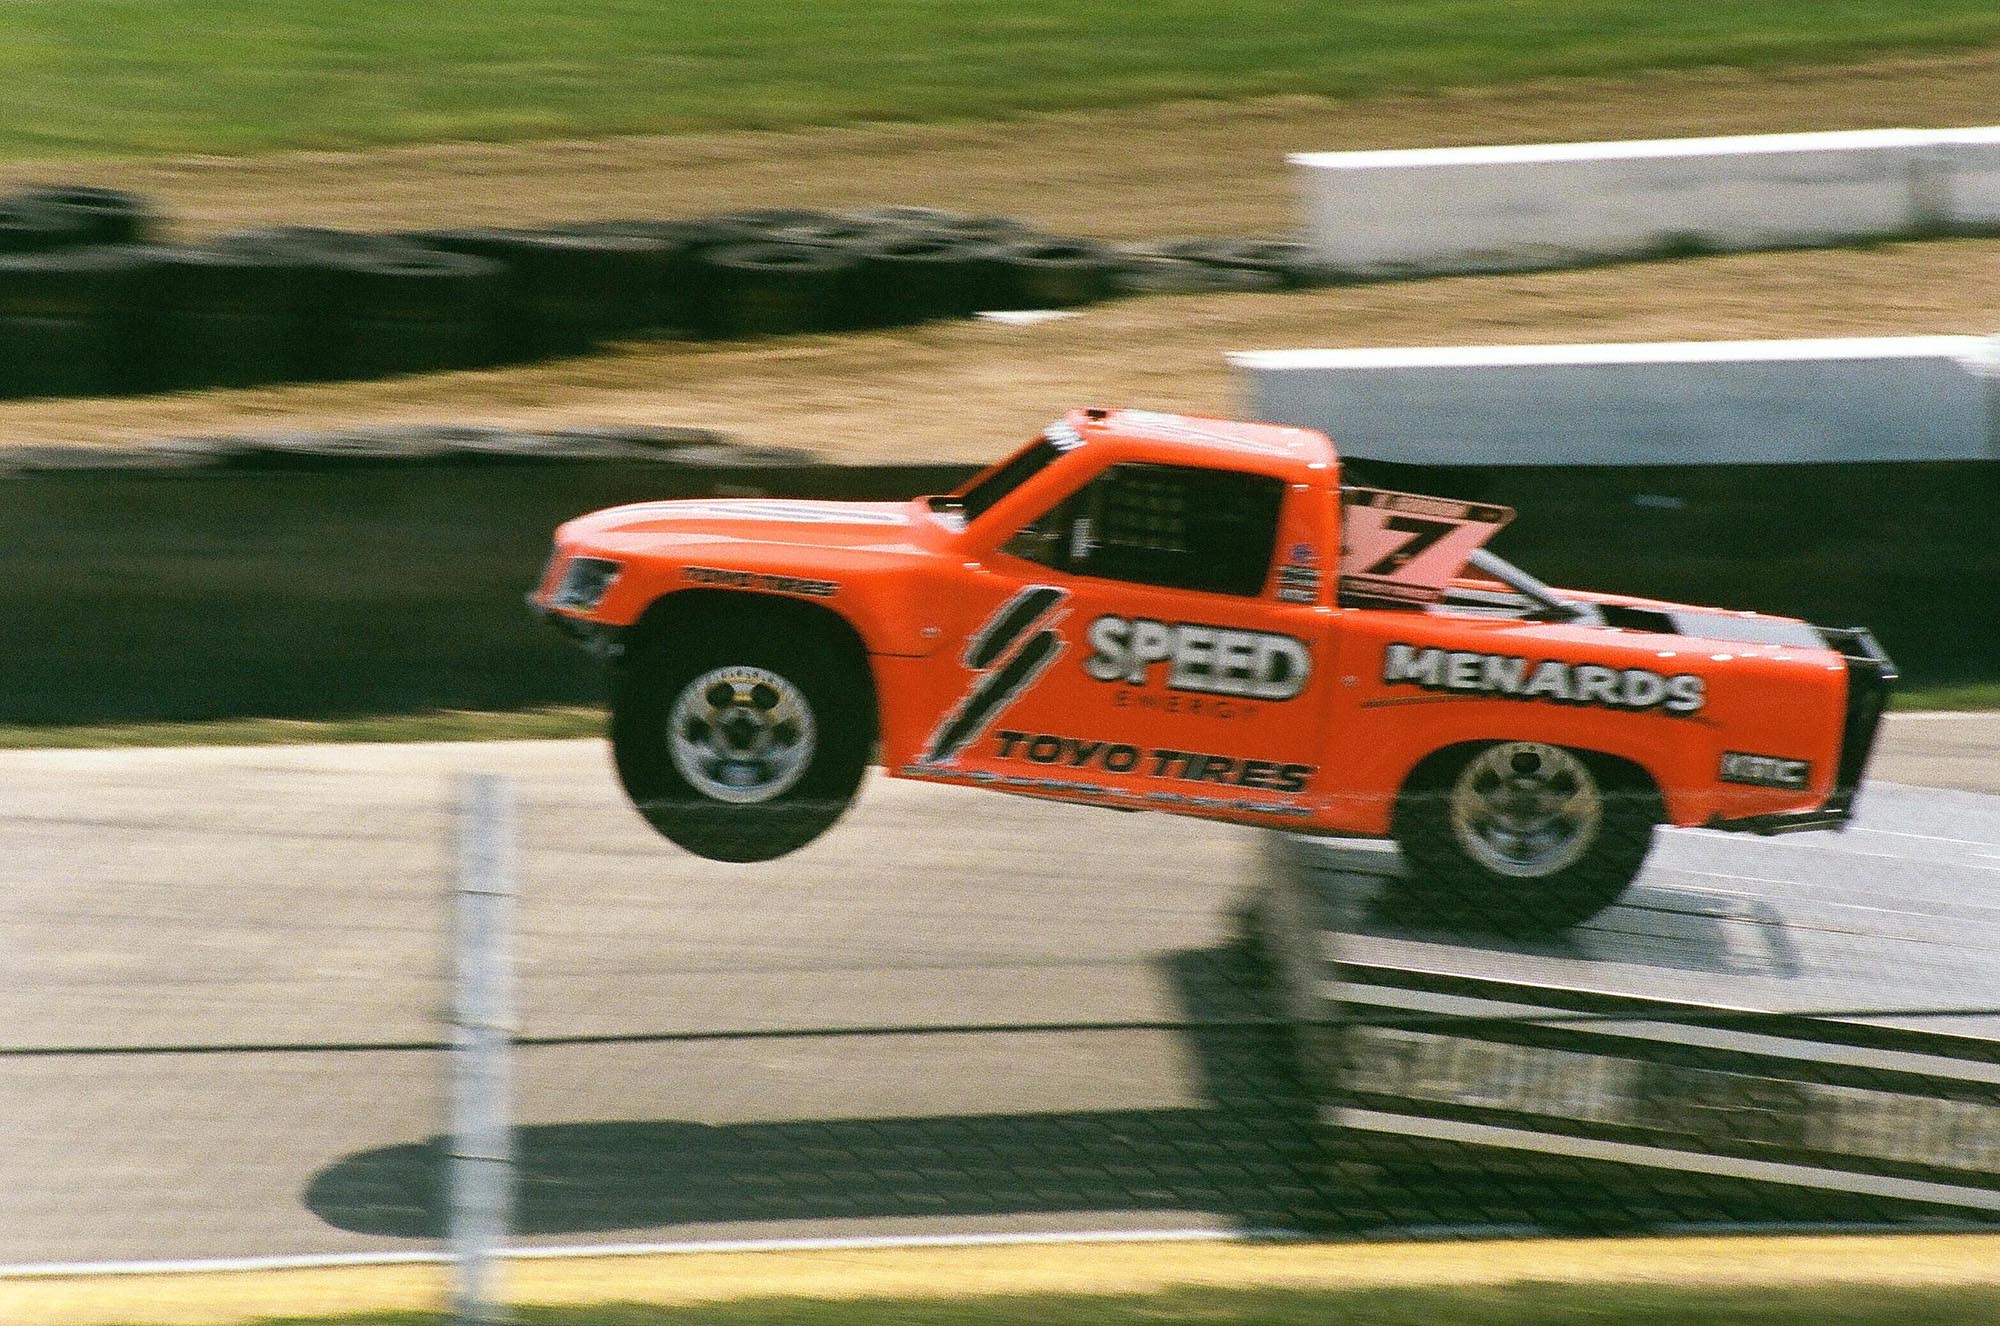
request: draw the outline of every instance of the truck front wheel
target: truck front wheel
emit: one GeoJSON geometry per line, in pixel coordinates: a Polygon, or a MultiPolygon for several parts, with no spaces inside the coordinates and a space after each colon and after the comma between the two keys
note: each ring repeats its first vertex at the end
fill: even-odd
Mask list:
{"type": "Polygon", "coordinates": [[[730,640],[671,640],[646,648],[622,668],[614,683],[610,737],[619,778],[636,808],[662,835],[689,851],[713,860],[742,863],[770,860],[797,850],[832,826],[852,801],[866,766],[871,742],[869,682],[826,648],[814,648],[776,627],[746,622],[722,632],[730,640]]]}
{"type": "Polygon", "coordinates": [[[1419,764],[1399,795],[1391,829],[1410,870],[1396,892],[1409,908],[1456,923],[1503,931],[1558,931],[1591,917],[1616,901],[1637,873],[1650,849],[1653,827],[1663,818],[1657,792],[1640,771],[1600,755],[1542,743],[1513,741],[1452,747],[1419,764]]]}

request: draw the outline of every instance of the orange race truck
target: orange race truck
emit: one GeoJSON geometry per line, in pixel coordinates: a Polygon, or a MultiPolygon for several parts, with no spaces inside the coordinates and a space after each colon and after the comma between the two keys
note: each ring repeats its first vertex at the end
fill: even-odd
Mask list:
{"type": "Polygon", "coordinates": [[[612,665],[611,739],[618,773],[638,810],[665,836],[703,857],[742,862],[780,857],[824,833],[852,800],[865,770],[1124,810],[1154,810],[1307,833],[1394,837],[1409,864],[1406,897],[1520,926],[1567,926],[1611,903],[1640,868],[1657,824],[1769,832],[1841,826],[1849,817],[1894,670],[1867,630],[1548,587],[1482,547],[1514,513],[1501,506],[1343,486],[1333,444],[1314,430],[1127,410],[1076,410],[951,495],[895,503],[719,498],[624,505],[565,523],[532,605],[612,665]]]}

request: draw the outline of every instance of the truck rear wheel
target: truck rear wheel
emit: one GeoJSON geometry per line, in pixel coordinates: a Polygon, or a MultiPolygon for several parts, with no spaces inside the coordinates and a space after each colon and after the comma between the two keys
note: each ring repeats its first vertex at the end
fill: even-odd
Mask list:
{"type": "Polygon", "coordinates": [[[678,639],[644,649],[623,668],[614,683],[610,736],[618,775],[633,804],[662,835],[691,852],[714,860],[739,863],[772,860],[806,845],[834,824],[852,801],[866,766],[872,737],[867,679],[824,648],[792,638],[777,627],[748,622],[718,626],[716,639],[678,639]]]}
{"type": "Polygon", "coordinates": [[[1450,748],[1419,764],[1399,795],[1391,829],[1410,870],[1396,897],[1413,911],[1458,923],[1499,931],[1544,932],[1568,928],[1610,906],[1633,880],[1650,849],[1653,828],[1662,818],[1657,792],[1640,772],[1599,755],[1536,742],[1495,742],[1450,748]]]}

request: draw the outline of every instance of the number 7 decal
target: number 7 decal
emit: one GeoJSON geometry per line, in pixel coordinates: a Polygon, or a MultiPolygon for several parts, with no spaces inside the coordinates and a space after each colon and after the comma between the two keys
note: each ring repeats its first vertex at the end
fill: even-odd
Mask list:
{"type": "Polygon", "coordinates": [[[1415,559],[1452,531],[1461,527],[1461,522],[1430,519],[1399,515],[1389,517],[1383,524],[1387,531],[1408,533],[1414,536],[1358,574],[1369,576],[1388,576],[1415,559]]]}
{"type": "Polygon", "coordinates": [[[1340,588],[1343,601],[1436,602],[1462,570],[1468,557],[1513,517],[1511,508],[1363,488],[1343,488],[1340,588]]]}

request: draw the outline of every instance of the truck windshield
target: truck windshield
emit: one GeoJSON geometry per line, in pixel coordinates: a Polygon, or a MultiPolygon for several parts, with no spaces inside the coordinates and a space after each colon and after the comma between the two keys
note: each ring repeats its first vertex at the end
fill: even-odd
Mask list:
{"type": "Polygon", "coordinates": [[[967,522],[975,520],[1037,474],[1063,453],[1056,445],[1045,437],[1027,446],[1013,456],[987,470],[956,494],[929,499],[931,508],[939,513],[958,514],[967,522]]]}

